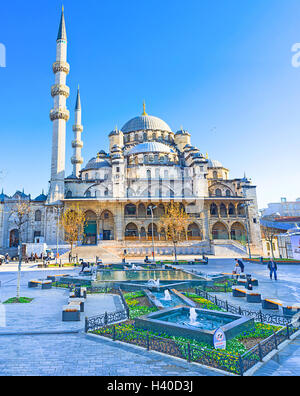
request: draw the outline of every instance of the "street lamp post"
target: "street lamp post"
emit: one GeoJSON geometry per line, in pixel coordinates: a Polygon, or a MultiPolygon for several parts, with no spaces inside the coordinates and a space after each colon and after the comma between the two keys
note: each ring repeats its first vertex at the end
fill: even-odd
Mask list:
{"type": "Polygon", "coordinates": [[[154,238],[154,221],[153,210],[156,209],[156,206],[150,205],[149,208],[151,212],[152,224],[152,252],[153,260],[155,263],[155,255],[154,238]]]}
{"type": "Polygon", "coordinates": [[[249,202],[247,205],[246,203],[241,205],[241,206],[245,208],[246,218],[246,223],[247,238],[248,248],[249,258],[251,259],[252,256],[251,255],[250,243],[249,230],[250,227],[249,222],[249,218],[248,207],[250,206],[249,202]]]}
{"type": "Polygon", "coordinates": [[[57,222],[56,239],[56,266],[58,263],[58,247],[59,231],[59,206],[56,207],[57,215],[57,222]]]}

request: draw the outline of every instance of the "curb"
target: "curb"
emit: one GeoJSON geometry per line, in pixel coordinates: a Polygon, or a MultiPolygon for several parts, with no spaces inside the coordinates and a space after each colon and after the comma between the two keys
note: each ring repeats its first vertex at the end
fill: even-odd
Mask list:
{"type": "Polygon", "coordinates": [[[13,332],[1,333],[0,331],[0,337],[3,336],[23,336],[42,335],[54,335],[73,334],[78,334],[83,331],[81,330],[71,330],[61,331],[57,330],[57,331],[41,331],[21,332],[13,332]]]}

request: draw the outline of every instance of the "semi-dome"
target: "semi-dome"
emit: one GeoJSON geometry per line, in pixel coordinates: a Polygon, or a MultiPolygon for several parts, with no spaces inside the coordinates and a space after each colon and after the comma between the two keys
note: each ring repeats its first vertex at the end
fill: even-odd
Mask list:
{"type": "Polygon", "coordinates": [[[172,132],[171,129],[166,122],[157,117],[146,115],[142,115],[132,119],[125,124],[122,129],[123,134],[124,133],[133,132],[143,130],[157,130],[165,132],[172,132]]]}
{"type": "Polygon", "coordinates": [[[128,152],[128,156],[129,155],[144,153],[175,153],[175,151],[173,150],[168,146],[162,143],[156,142],[145,142],[147,143],[142,143],[135,146],[128,152]]]}

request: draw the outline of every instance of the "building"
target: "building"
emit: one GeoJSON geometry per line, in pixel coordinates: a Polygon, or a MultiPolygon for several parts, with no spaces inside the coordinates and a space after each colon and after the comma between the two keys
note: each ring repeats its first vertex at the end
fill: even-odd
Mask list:
{"type": "Polygon", "coordinates": [[[263,210],[262,211],[262,217],[270,216],[271,215],[275,214],[279,215],[283,217],[300,217],[300,198],[298,198],[294,201],[289,202],[286,198],[281,198],[281,202],[275,203],[269,203],[267,208],[263,210]]]}
{"type": "Polygon", "coordinates": [[[114,241],[121,244],[125,241],[147,241],[152,238],[152,223],[149,205],[155,205],[153,230],[155,240],[165,241],[165,229],[158,229],[158,220],[166,210],[171,201],[179,202],[190,215],[191,219],[187,231],[187,239],[193,241],[213,241],[217,244],[223,241],[246,244],[248,234],[253,249],[261,250],[261,237],[256,195],[256,189],[246,177],[232,179],[229,174],[229,170],[218,161],[210,159],[191,144],[191,134],[182,128],[175,133],[166,122],[157,117],[148,115],[144,104],[142,114],[126,122],[122,128],[113,130],[109,135],[109,152],[100,149],[85,165],[81,154],[83,146],[82,138],[83,128],[81,120],[82,110],[80,92],[78,86],[73,130],[75,138],[72,142],[73,154],[71,161],[73,168],[72,175],[65,176],[66,124],[70,116],[66,103],[70,92],[66,82],[70,67],[67,61],[67,38],[64,12],[62,12],[57,41],[56,60],[53,65],[55,83],[50,90],[55,104],[49,115],[53,125],[51,175],[49,190],[47,196],[43,193],[34,200],[23,193],[17,192],[13,197],[1,196],[2,216],[1,244],[3,248],[13,247],[17,245],[18,235],[8,215],[10,206],[19,198],[28,199],[32,206],[32,216],[24,232],[23,241],[34,242],[37,238],[43,238],[48,245],[55,245],[57,240],[63,244],[63,234],[58,232],[57,221],[59,213],[65,207],[77,204],[86,211],[87,223],[83,244],[95,245],[102,241],[114,241]]]}

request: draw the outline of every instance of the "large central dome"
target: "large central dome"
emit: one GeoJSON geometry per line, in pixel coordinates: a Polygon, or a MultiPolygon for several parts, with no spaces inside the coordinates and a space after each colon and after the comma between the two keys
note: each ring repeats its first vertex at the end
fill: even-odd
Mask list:
{"type": "Polygon", "coordinates": [[[133,132],[143,130],[157,130],[167,132],[172,132],[170,127],[162,120],[159,118],[152,116],[146,115],[142,115],[132,119],[125,124],[122,129],[121,129],[123,133],[133,132]]]}

